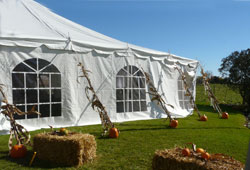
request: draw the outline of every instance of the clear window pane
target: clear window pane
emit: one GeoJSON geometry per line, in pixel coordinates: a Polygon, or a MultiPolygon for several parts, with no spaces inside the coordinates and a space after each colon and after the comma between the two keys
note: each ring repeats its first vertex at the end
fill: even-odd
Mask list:
{"type": "Polygon", "coordinates": [[[139,101],[133,101],[133,111],[140,111],[139,101]]]}
{"type": "Polygon", "coordinates": [[[48,104],[44,104],[46,105],[40,105],[40,110],[41,116],[39,117],[50,117],[50,105],[48,104]]]}
{"type": "Polygon", "coordinates": [[[140,88],[145,88],[145,78],[140,78],[139,80],[140,84],[140,88]]]}
{"type": "Polygon", "coordinates": [[[25,95],[24,90],[13,90],[13,104],[24,104],[25,102],[25,95]]]}
{"type": "Polygon", "coordinates": [[[131,101],[127,101],[126,103],[125,101],[125,112],[132,112],[132,102],[131,101]]]}
{"type": "Polygon", "coordinates": [[[119,88],[124,88],[125,86],[124,81],[124,77],[116,77],[116,87],[119,88]]]}
{"type": "Polygon", "coordinates": [[[185,101],[189,101],[190,100],[190,96],[187,95],[185,91],[184,93],[184,99],[185,101]]]}
{"type": "Polygon", "coordinates": [[[147,111],[147,108],[146,101],[141,101],[141,111],[147,111]]]}
{"type": "Polygon", "coordinates": [[[16,67],[15,67],[13,71],[20,72],[34,72],[34,70],[33,70],[23,63],[18,64],[16,67]]]}
{"type": "Polygon", "coordinates": [[[61,116],[61,104],[53,104],[52,107],[52,116],[61,116]]]}
{"type": "Polygon", "coordinates": [[[134,89],[133,92],[133,100],[139,100],[139,90],[138,89],[134,89]]]}
{"type": "Polygon", "coordinates": [[[132,90],[130,89],[125,89],[125,100],[132,100],[132,90]]]}
{"type": "Polygon", "coordinates": [[[51,77],[51,86],[54,87],[61,87],[61,75],[59,74],[52,74],[51,77]]]}
{"type": "Polygon", "coordinates": [[[24,74],[22,73],[12,73],[12,84],[13,88],[24,88],[24,74]]]}
{"type": "Polygon", "coordinates": [[[116,96],[117,100],[124,100],[123,91],[123,89],[117,89],[116,92],[116,96]]]}
{"type": "Polygon", "coordinates": [[[183,90],[182,83],[182,81],[178,81],[178,90],[183,90]]]}
{"type": "Polygon", "coordinates": [[[139,70],[136,74],[136,76],[144,77],[143,73],[140,71],[139,70]]]}
{"type": "MultiPolygon", "coordinates": [[[[38,118],[38,115],[36,114],[28,114],[27,117],[28,119],[37,118],[38,118]]],[[[27,111],[30,111],[32,109],[33,105],[27,105],[27,111]]]]}
{"type": "Polygon", "coordinates": [[[40,70],[46,66],[50,64],[51,63],[45,60],[39,59],[38,60],[39,68],[38,69],[40,70]]]}
{"type": "Polygon", "coordinates": [[[117,102],[117,106],[116,109],[117,113],[125,112],[124,111],[124,103],[122,102],[117,102]]]}
{"type": "Polygon", "coordinates": [[[142,100],[146,100],[146,91],[143,89],[141,89],[140,92],[140,99],[142,100]]]}
{"type": "Polygon", "coordinates": [[[35,70],[37,70],[37,58],[32,58],[34,59],[25,60],[24,62],[35,70]]]}
{"type": "MultiPolygon", "coordinates": [[[[14,114],[14,119],[17,120],[21,119],[25,119],[25,115],[22,115],[14,114]]],[[[23,112],[25,112],[25,106],[17,106],[17,108],[23,112]]]]}
{"type": "Polygon", "coordinates": [[[29,88],[36,88],[37,86],[37,74],[26,74],[26,87],[29,88]]]}
{"type": "Polygon", "coordinates": [[[26,94],[27,98],[25,99],[27,99],[27,103],[37,103],[38,102],[37,99],[37,90],[26,90],[26,94]]]}
{"type": "Polygon", "coordinates": [[[133,80],[132,85],[133,88],[138,88],[139,86],[139,80],[140,79],[136,78],[131,79],[133,80]]]}
{"type": "Polygon", "coordinates": [[[129,74],[124,70],[122,68],[118,73],[117,75],[125,76],[129,74]]]}
{"type": "Polygon", "coordinates": [[[134,73],[138,71],[138,68],[134,66],[132,66],[132,75],[134,75],[134,73]]]}
{"type": "Polygon", "coordinates": [[[45,88],[50,87],[49,74],[40,74],[39,77],[39,87],[41,88],[45,88]]]}
{"type": "Polygon", "coordinates": [[[124,78],[125,82],[124,81],[125,84],[125,88],[131,88],[132,86],[132,77],[126,77],[124,78]]]}
{"type": "Polygon", "coordinates": [[[180,106],[183,110],[184,108],[184,101],[180,101],[179,104],[180,102],[180,106]]]}
{"type": "Polygon", "coordinates": [[[61,100],[61,90],[59,89],[53,89],[51,90],[52,102],[60,102],[61,100]]]}
{"type": "Polygon", "coordinates": [[[50,102],[50,95],[49,90],[39,90],[39,102],[42,103],[46,102],[50,102]]]}
{"type": "Polygon", "coordinates": [[[47,68],[47,66],[40,72],[53,72],[57,73],[58,72],[59,74],[59,70],[53,65],[49,65],[47,68]]]}
{"type": "Polygon", "coordinates": [[[183,95],[184,91],[178,91],[178,94],[179,100],[183,100],[183,95]]]}

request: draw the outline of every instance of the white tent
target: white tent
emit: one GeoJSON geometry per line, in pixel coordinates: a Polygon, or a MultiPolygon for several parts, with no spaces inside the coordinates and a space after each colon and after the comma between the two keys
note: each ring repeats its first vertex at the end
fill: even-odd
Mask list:
{"type": "MultiPolygon", "coordinates": [[[[17,121],[29,130],[44,128],[48,128],[48,124],[55,127],[66,126],[75,126],[93,124],[100,124],[100,119],[98,113],[93,110],[85,94],[85,87],[87,84],[84,78],[78,78],[81,74],[77,64],[81,61],[90,72],[90,77],[93,85],[101,101],[105,106],[112,121],[117,122],[133,120],[149,119],[166,117],[162,110],[154,103],[151,102],[150,97],[147,92],[147,87],[142,69],[150,74],[156,87],[162,95],[166,102],[174,106],[174,109],[168,107],[174,117],[184,117],[193,113],[187,97],[179,74],[175,67],[177,65],[181,67],[185,73],[192,91],[195,91],[195,77],[198,61],[181,57],[171,54],[157,51],[140,47],[113,39],[72,22],[52,12],[45,7],[32,0],[0,0],[0,84],[5,84],[5,91],[8,97],[8,101],[14,104],[24,111],[30,110],[33,105],[37,105],[37,109],[41,114],[41,116],[31,115],[27,116],[16,116],[17,121]]],[[[8,131],[10,127],[8,122],[3,115],[0,114],[0,132],[8,131]]]]}

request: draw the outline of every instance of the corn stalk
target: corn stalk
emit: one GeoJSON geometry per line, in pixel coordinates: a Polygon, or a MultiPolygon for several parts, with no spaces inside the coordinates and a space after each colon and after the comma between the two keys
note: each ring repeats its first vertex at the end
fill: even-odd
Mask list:
{"type": "Polygon", "coordinates": [[[8,121],[10,121],[11,128],[10,131],[10,135],[8,144],[9,148],[9,152],[12,148],[13,138],[13,134],[18,144],[30,145],[30,134],[28,130],[26,129],[21,125],[16,122],[14,116],[15,114],[19,115],[32,114],[40,114],[39,112],[35,111],[35,107],[37,106],[33,106],[31,110],[27,112],[23,112],[16,107],[15,105],[9,104],[9,103],[5,94],[3,91],[3,84],[0,84],[0,93],[2,94],[3,98],[2,103],[4,103],[5,104],[1,106],[1,113],[5,116],[8,121]]]}
{"type": "Polygon", "coordinates": [[[187,82],[186,77],[182,70],[180,69],[182,68],[176,67],[174,68],[178,70],[178,71],[181,76],[184,86],[185,92],[186,90],[185,96],[189,96],[189,101],[191,105],[197,113],[200,118],[201,116],[201,115],[196,104],[195,103],[194,97],[190,90],[188,85],[187,82]]]}
{"type": "Polygon", "coordinates": [[[222,111],[219,105],[219,102],[215,96],[211,88],[209,83],[209,79],[207,75],[204,71],[202,67],[200,65],[201,69],[201,72],[203,80],[204,90],[205,88],[205,93],[207,93],[207,94],[212,106],[213,106],[214,110],[218,112],[218,116],[221,116],[222,115],[222,111]]]}
{"type": "Polygon", "coordinates": [[[167,105],[173,108],[175,107],[169,104],[166,104],[166,103],[155,87],[153,83],[150,78],[149,74],[142,69],[146,78],[146,83],[147,83],[149,88],[149,92],[148,93],[153,96],[151,99],[152,103],[153,101],[157,101],[157,105],[159,105],[164,111],[167,115],[168,116],[167,119],[169,118],[170,119],[170,123],[172,119],[169,111],[166,107],[165,105],[167,105]]]}
{"type": "Polygon", "coordinates": [[[86,70],[83,64],[81,63],[79,63],[78,66],[81,67],[81,72],[82,70],[83,75],[79,77],[85,77],[88,83],[88,86],[86,86],[85,91],[86,96],[90,103],[91,102],[92,109],[98,112],[102,123],[103,133],[104,136],[108,131],[110,127],[111,128],[115,126],[114,125],[111,121],[107,113],[106,109],[100,101],[93,87],[89,78],[88,72],[91,72],[87,70],[86,70]],[[89,90],[92,94],[92,97],[89,96],[89,90]]]}

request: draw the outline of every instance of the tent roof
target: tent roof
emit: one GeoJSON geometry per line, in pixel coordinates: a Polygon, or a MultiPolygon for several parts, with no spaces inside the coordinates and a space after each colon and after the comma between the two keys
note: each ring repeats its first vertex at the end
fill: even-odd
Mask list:
{"type": "MultiPolygon", "coordinates": [[[[55,49],[72,50],[80,52],[87,52],[92,49],[107,51],[127,50],[130,48],[148,55],[152,55],[160,57],[165,56],[170,56],[169,53],[162,52],[144,48],[123,42],[109,37],[94,31],[75,23],[56,14],[40,4],[32,0],[0,0],[0,45],[13,46],[38,47],[44,45],[51,49],[55,49]]],[[[178,59],[196,63],[197,61],[176,56],[171,54],[171,56],[178,59]]]]}

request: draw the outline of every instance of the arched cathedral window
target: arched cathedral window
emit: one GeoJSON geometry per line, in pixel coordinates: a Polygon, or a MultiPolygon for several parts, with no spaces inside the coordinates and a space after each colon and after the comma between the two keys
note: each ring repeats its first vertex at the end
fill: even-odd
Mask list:
{"type": "MultiPolygon", "coordinates": [[[[61,107],[62,103],[61,96],[61,74],[59,70],[55,66],[49,62],[43,59],[33,58],[20,63],[13,69],[12,74],[12,85],[13,103],[22,111],[29,111],[36,104],[36,110],[42,114],[39,117],[48,117],[61,116],[61,107]]],[[[15,114],[15,119],[25,119],[38,118],[39,115],[24,115],[20,116],[15,114]]]]}
{"type": "Polygon", "coordinates": [[[130,112],[134,112],[147,111],[146,100],[146,89],[145,91],[146,85],[146,80],[144,75],[137,67],[130,65],[123,67],[117,74],[116,77],[116,103],[117,113],[130,112]]]}

